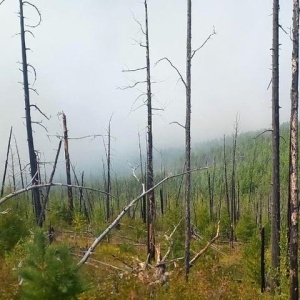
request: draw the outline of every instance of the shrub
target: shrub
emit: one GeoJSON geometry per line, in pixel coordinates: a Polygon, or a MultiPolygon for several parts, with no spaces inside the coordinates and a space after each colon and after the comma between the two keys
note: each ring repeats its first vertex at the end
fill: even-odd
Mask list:
{"type": "Polygon", "coordinates": [[[70,251],[66,245],[58,246],[53,244],[49,246],[47,244],[47,239],[45,234],[42,230],[38,229],[34,232],[33,240],[27,244],[27,256],[24,261],[19,273],[23,281],[21,288],[22,299],[38,300],[42,299],[46,300],[55,299],[76,299],[76,296],[84,291],[85,287],[78,274],[72,259],[70,251]]]}
{"type": "Polygon", "coordinates": [[[2,256],[8,251],[12,250],[17,243],[22,237],[26,237],[27,236],[29,232],[27,228],[26,223],[18,214],[14,214],[12,211],[4,215],[0,215],[0,255],[2,256]]]}

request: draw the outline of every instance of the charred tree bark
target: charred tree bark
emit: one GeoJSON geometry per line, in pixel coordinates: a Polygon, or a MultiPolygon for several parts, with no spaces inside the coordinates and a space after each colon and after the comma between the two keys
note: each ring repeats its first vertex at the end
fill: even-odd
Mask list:
{"type": "Polygon", "coordinates": [[[185,273],[186,281],[188,281],[189,272],[190,266],[190,246],[191,224],[190,216],[191,188],[191,176],[190,172],[191,168],[191,160],[190,156],[191,150],[191,69],[192,51],[191,47],[192,35],[192,0],[187,0],[187,44],[186,48],[187,52],[186,61],[186,112],[185,135],[185,164],[187,175],[186,173],[185,198],[185,273]]]}
{"type": "MultiPolygon", "coordinates": [[[[38,166],[35,152],[33,136],[32,127],[31,115],[30,104],[30,98],[28,76],[28,70],[27,55],[26,51],[27,51],[25,39],[24,17],[23,10],[23,1],[19,0],[20,12],[20,25],[21,33],[20,31],[21,38],[22,60],[23,85],[24,90],[25,108],[26,129],[27,133],[27,140],[29,153],[30,167],[30,171],[33,185],[37,185],[39,182],[38,166]]],[[[36,222],[39,223],[39,217],[41,213],[41,206],[39,189],[33,189],[32,196],[33,194],[33,200],[36,222]]]]}
{"type": "Polygon", "coordinates": [[[293,41],[292,64],[292,74],[291,97],[291,110],[290,133],[290,156],[291,160],[290,171],[290,244],[290,274],[291,278],[290,299],[294,300],[298,299],[299,295],[298,268],[298,209],[299,211],[298,203],[298,110],[299,92],[298,88],[299,74],[299,0],[293,0],[293,31],[292,35],[293,41]]]}
{"type": "MultiPolygon", "coordinates": [[[[70,159],[69,155],[68,140],[68,136],[67,121],[66,116],[63,112],[62,114],[63,120],[63,132],[64,142],[65,158],[66,170],[67,184],[70,185],[72,184],[71,179],[70,159]]],[[[71,224],[73,220],[73,212],[74,208],[73,201],[73,197],[72,188],[70,187],[68,187],[68,206],[69,220],[69,224],[71,224]]]]}
{"type": "MultiPolygon", "coordinates": [[[[280,183],[279,172],[280,168],[279,153],[279,0],[273,0],[273,23],[272,64],[272,145],[273,151],[272,192],[272,212],[271,236],[272,244],[271,248],[272,262],[272,267],[279,275],[280,267],[280,183]]],[[[275,287],[280,285],[278,276],[273,279],[272,290],[274,291],[275,287]]]]}
{"type": "MultiPolygon", "coordinates": [[[[146,188],[147,190],[151,189],[154,185],[153,164],[153,146],[152,123],[152,101],[151,84],[150,61],[149,31],[148,24],[148,10],[147,1],[145,0],[144,4],[145,8],[145,25],[146,47],[146,60],[147,82],[147,117],[148,115],[147,124],[147,179],[146,188]]],[[[154,226],[155,216],[155,200],[154,189],[151,192],[147,194],[147,206],[148,204],[147,212],[148,216],[147,221],[147,250],[149,257],[150,261],[155,260],[155,230],[154,226]]]]}
{"type": "Polygon", "coordinates": [[[9,154],[10,150],[11,139],[12,133],[12,128],[11,126],[9,137],[7,149],[6,161],[5,162],[4,170],[2,182],[1,193],[1,198],[3,197],[4,191],[5,182],[7,170],[9,154]]]}

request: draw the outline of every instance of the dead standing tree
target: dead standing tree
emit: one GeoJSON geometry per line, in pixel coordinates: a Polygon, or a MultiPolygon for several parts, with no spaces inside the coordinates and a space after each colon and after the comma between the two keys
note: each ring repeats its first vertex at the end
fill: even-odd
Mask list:
{"type": "Polygon", "coordinates": [[[73,209],[74,211],[73,198],[72,188],[70,185],[72,184],[71,179],[71,175],[70,160],[68,142],[68,136],[67,121],[65,113],[63,111],[62,115],[63,123],[63,136],[64,142],[65,158],[66,170],[67,184],[69,185],[68,190],[68,208],[69,220],[69,224],[71,224],[73,219],[73,209]]]}
{"type": "Polygon", "coordinates": [[[190,267],[190,249],[191,227],[190,213],[191,191],[191,176],[190,172],[191,168],[191,66],[192,60],[195,54],[204,47],[206,43],[210,40],[212,36],[216,34],[215,30],[211,33],[201,46],[194,50],[192,50],[192,0],[187,0],[187,33],[186,56],[186,78],[185,80],[178,69],[172,63],[169,59],[165,57],[159,60],[156,64],[165,59],[171,66],[176,71],[185,87],[186,97],[186,121],[185,126],[177,122],[171,122],[176,124],[185,129],[185,173],[186,171],[185,180],[185,272],[186,280],[188,280],[189,271],[190,267]]]}
{"type": "Polygon", "coordinates": [[[291,279],[290,294],[290,299],[294,300],[298,299],[299,295],[298,268],[298,217],[299,213],[298,200],[298,113],[299,91],[298,83],[299,79],[299,0],[293,0],[293,20],[292,39],[293,43],[292,62],[292,72],[291,97],[291,108],[290,131],[290,180],[290,185],[289,189],[290,193],[289,197],[290,199],[290,216],[287,217],[290,219],[290,274],[291,279]]]}
{"type": "MultiPolygon", "coordinates": [[[[273,31],[272,54],[272,146],[273,150],[272,193],[272,212],[271,237],[272,267],[279,275],[280,263],[280,183],[279,172],[280,168],[279,155],[279,0],[273,0],[273,31]]],[[[271,287],[274,292],[275,287],[280,285],[278,276],[275,276],[271,287]]]]}
{"type": "Polygon", "coordinates": [[[149,31],[148,20],[148,9],[147,0],[144,1],[145,17],[145,30],[139,21],[135,20],[139,25],[141,31],[145,37],[145,44],[139,43],[141,47],[145,48],[146,52],[146,67],[135,69],[122,70],[125,72],[134,72],[144,70],[146,70],[146,81],[141,81],[137,82],[131,86],[120,88],[123,89],[132,88],[136,86],[141,83],[147,83],[147,102],[147,152],[146,189],[151,191],[146,195],[147,199],[147,252],[149,256],[149,260],[155,260],[155,227],[154,223],[155,219],[155,210],[156,210],[154,189],[153,191],[152,188],[154,185],[153,160],[153,145],[152,122],[152,107],[151,76],[150,53],[149,31]]]}
{"type": "MultiPolygon", "coordinates": [[[[25,4],[34,8],[38,14],[39,18],[38,24],[34,26],[28,26],[34,28],[40,25],[41,21],[41,15],[39,11],[36,6],[27,1],[19,0],[20,12],[20,27],[21,31],[20,33],[21,39],[22,61],[23,85],[24,90],[25,108],[25,113],[27,136],[27,140],[29,153],[30,167],[31,176],[33,185],[38,185],[39,181],[38,164],[34,146],[33,133],[32,128],[31,107],[35,107],[40,111],[35,105],[30,105],[30,90],[34,90],[29,86],[28,73],[28,67],[32,68],[35,74],[35,70],[32,66],[28,64],[27,59],[27,50],[30,49],[26,47],[25,34],[29,33],[33,34],[29,30],[25,30],[23,8],[25,4]]],[[[43,225],[39,222],[39,218],[41,213],[41,205],[39,189],[33,189],[33,202],[35,213],[36,221],[38,225],[42,226],[43,225]]]]}

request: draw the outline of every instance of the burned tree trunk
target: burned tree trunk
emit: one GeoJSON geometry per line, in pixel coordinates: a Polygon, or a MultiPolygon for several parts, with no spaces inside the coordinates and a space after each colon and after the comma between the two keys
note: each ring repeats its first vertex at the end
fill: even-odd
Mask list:
{"type": "MultiPolygon", "coordinates": [[[[271,248],[272,256],[272,268],[277,270],[279,275],[280,261],[280,183],[279,172],[280,168],[279,155],[279,0],[273,0],[273,23],[272,64],[272,141],[273,155],[272,188],[272,207],[271,236],[272,244],[271,248]]],[[[278,275],[277,278],[273,278],[272,289],[280,285],[278,275]]]]}
{"type": "MultiPolygon", "coordinates": [[[[37,161],[34,146],[32,127],[31,113],[30,98],[29,89],[28,74],[27,51],[25,39],[24,17],[23,10],[23,6],[24,4],[22,0],[19,0],[20,10],[20,25],[21,33],[20,31],[21,38],[22,60],[23,85],[24,90],[25,108],[26,129],[27,133],[27,140],[29,153],[30,167],[31,177],[33,186],[39,184],[39,177],[37,161]]],[[[39,189],[37,188],[32,190],[34,208],[35,212],[36,222],[39,223],[39,217],[41,213],[41,206],[39,189]]]]}
{"type": "Polygon", "coordinates": [[[186,280],[188,280],[190,265],[190,246],[191,224],[190,216],[191,188],[191,176],[190,172],[191,168],[191,160],[190,156],[191,152],[191,66],[192,54],[191,45],[192,35],[191,31],[192,27],[192,0],[187,0],[187,41],[186,52],[187,50],[186,59],[186,112],[185,135],[185,164],[187,175],[186,173],[185,192],[185,274],[186,280]]]}
{"type": "Polygon", "coordinates": [[[291,104],[290,138],[290,189],[290,217],[290,274],[291,278],[290,299],[294,300],[298,299],[299,293],[298,270],[298,209],[299,211],[298,202],[298,105],[299,93],[298,89],[299,73],[299,0],[293,0],[293,31],[292,35],[293,39],[292,66],[291,104]]]}
{"type": "MultiPolygon", "coordinates": [[[[68,138],[67,121],[66,116],[63,112],[62,114],[63,120],[63,132],[64,144],[65,156],[66,170],[67,184],[70,185],[72,184],[71,179],[70,161],[68,145],[68,138]]],[[[73,218],[73,212],[74,208],[73,203],[73,196],[72,189],[69,185],[68,190],[68,208],[69,218],[69,222],[71,225],[73,218]]]]}
{"type": "MultiPolygon", "coordinates": [[[[151,84],[150,61],[149,31],[148,24],[148,10],[147,1],[145,0],[144,4],[145,8],[145,25],[146,47],[146,59],[147,81],[147,137],[147,181],[146,188],[147,190],[151,189],[154,185],[153,164],[153,146],[152,123],[152,101],[151,84]]],[[[155,215],[155,200],[154,189],[151,192],[147,194],[147,212],[148,216],[147,221],[147,244],[149,259],[154,261],[155,257],[155,231],[154,227],[155,215]]]]}

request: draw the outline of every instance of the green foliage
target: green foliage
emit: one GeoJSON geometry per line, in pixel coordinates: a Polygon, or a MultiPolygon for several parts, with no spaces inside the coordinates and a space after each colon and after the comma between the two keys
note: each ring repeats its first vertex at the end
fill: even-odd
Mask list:
{"type": "Polygon", "coordinates": [[[258,236],[254,235],[255,236],[252,236],[249,242],[250,243],[245,246],[243,253],[243,260],[245,261],[246,271],[249,278],[259,284],[261,283],[260,266],[260,256],[261,242],[258,236]]]}
{"type": "Polygon", "coordinates": [[[22,299],[38,300],[43,299],[43,300],[74,299],[85,290],[85,287],[77,272],[68,247],[65,245],[58,246],[54,245],[47,246],[47,239],[45,234],[42,230],[38,229],[34,233],[33,240],[28,243],[27,248],[27,256],[20,271],[20,277],[24,280],[21,289],[22,299]]]}
{"type": "Polygon", "coordinates": [[[26,237],[27,236],[29,232],[28,231],[27,225],[23,218],[21,218],[19,214],[14,214],[11,210],[8,214],[0,215],[0,256],[5,254],[5,252],[12,250],[17,243],[22,237],[26,237]]]}
{"type": "Polygon", "coordinates": [[[256,223],[253,217],[252,218],[252,213],[249,211],[245,211],[242,215],[236,227],[236,234],[237,238],[243,242],[249,242],[255,233],[257,229],[256,223]]]}

